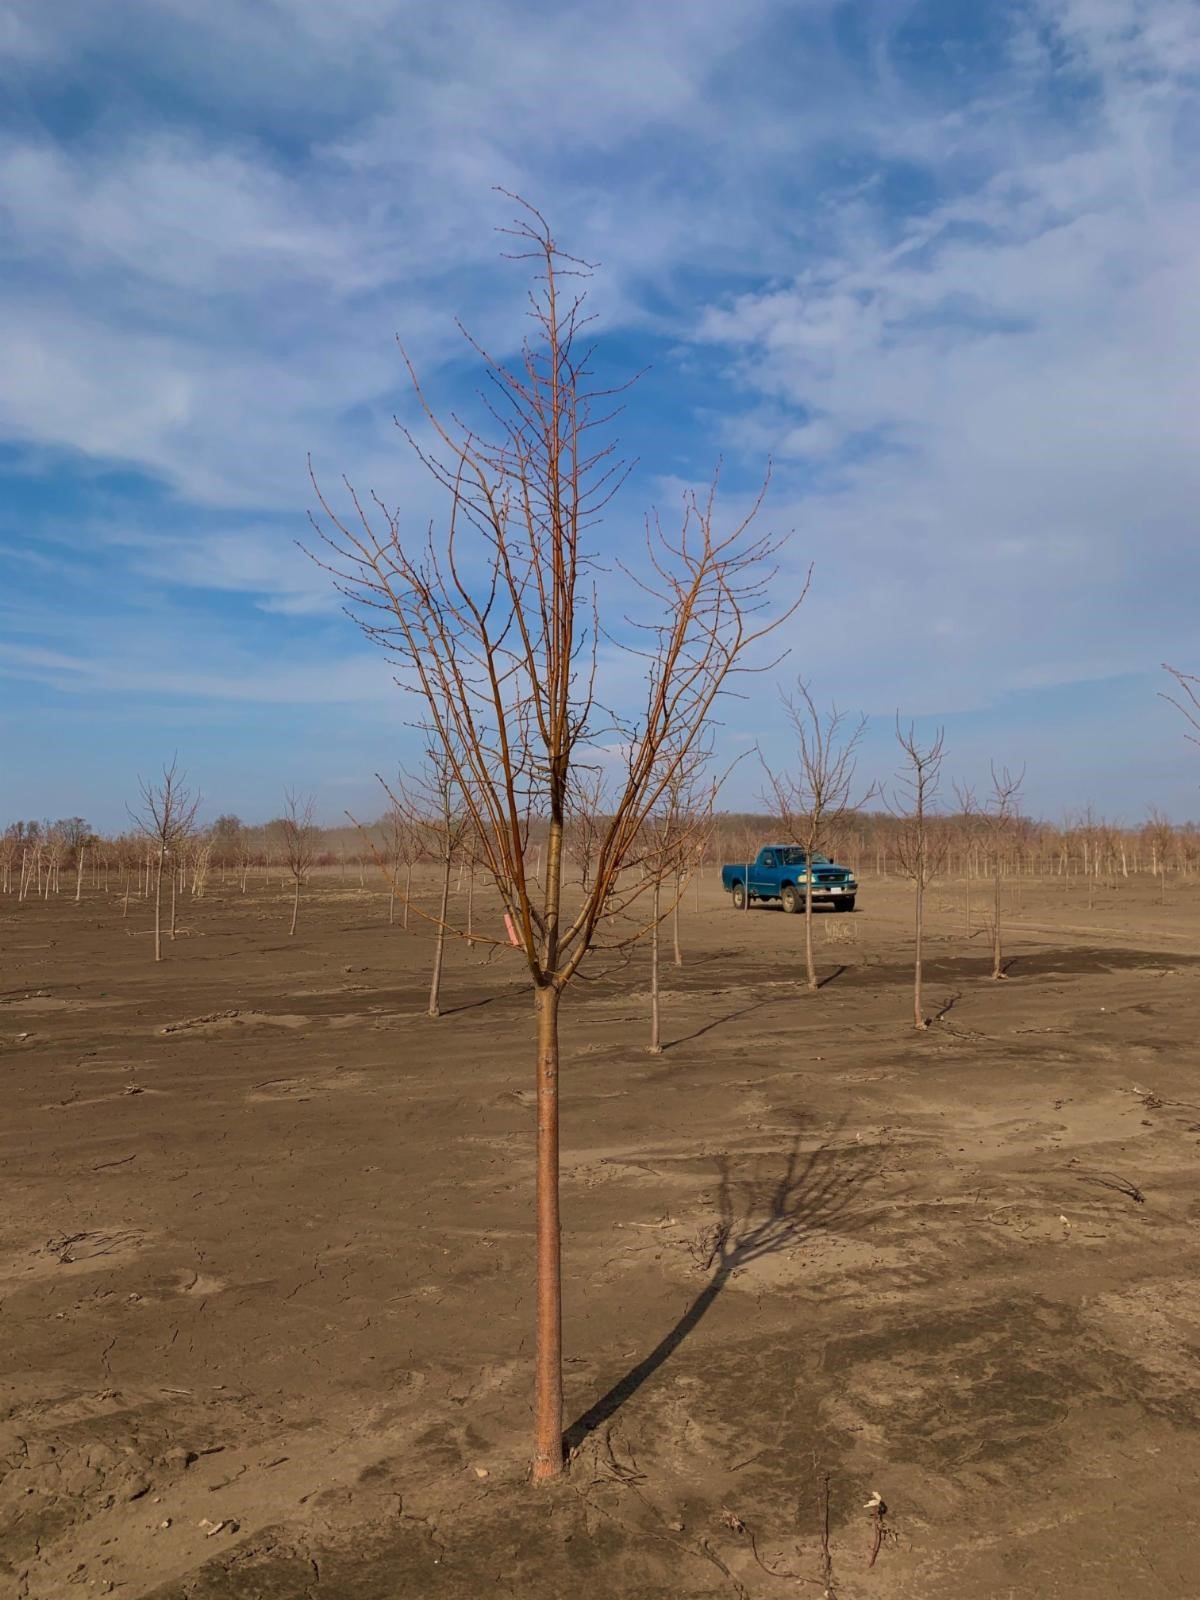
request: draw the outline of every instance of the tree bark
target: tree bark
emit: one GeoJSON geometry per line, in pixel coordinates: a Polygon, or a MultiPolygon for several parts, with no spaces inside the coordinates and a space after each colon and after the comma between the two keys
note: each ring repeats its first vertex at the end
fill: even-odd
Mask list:
{"type": "Polygon", "coordinates": [[[677,875],[675,883],[675,900],[673,908],[672,928],[673,940],[673,957],[675,968],[681,968],[683,963],[680,940],[680,902],[684,888],[684,884],[677,875]]]}
{"type": "Polygon", "coordinates": [[[412,866],[410,862],[406,867],[406,885],[402,918],[402,926],[406,931],[409,926],[409,905],[411,898],[412,866]]]}
{"type": "Polygon", "coordinates": [[[559,1114],[558,1091],[559,1053],[558,1024],[559,991],[549,984],[535,990],[537,1043],[536,1260],[537,1271],[535,1353],[535,1441],[532,1477],[535,1483],[558,1477],[563,1472],[563,1437],[561,1287],[561,1231],[559,1201],[559,1114]]]}
{"type": "Polygon", "coordinates": [[[926,1025],[922,1002],[923,952],[924,867],[923,862],[916,883],[914,978],[914,1026],[919,1029],[924,1029],[926,1025]]]}
{"type": "Polygon", "coordinates": [[[448,851],[444,863],[440,911],[435,943],[434,962],[432,974],[428,1010],[428,1014],[433,1017],[440,1016],[440,988],[443,964],[452,862],[448,851]]]}
{"type": "Polygon", "coordinates": [[[1001,908],[1001,879],[998,871],[994,876],[993,929],[993,968],[991,976],[995,980],[1003,978],[1002,961],[1001,908]]]}
{"type": "Polygon", "coordinates": [[[300,877],[297,872],[295,879],[294,894],[291,923],[289,931],[289,936],[294,936],[296,931],[298,916],[298,912],[300,897],[300,877]]]}
{"type": "Polygon", "coordinates": [[[155,885],[154,944],[154,958],[157,963],[162,960],[161,943],[161,897],[163,862],[166,850],[160,850],[155,885]]]}
{"type": "Polygon", "coordinates": [[[663,1053],[660,1038],[659,973],[659,926],[660,904],[660,881],[656,879],[652,893],[652,919],[650,933],[650,987],[651,1009],[651,1036],[649,1048],[651,1054],[663,1053]]]}
{"type": "Polygon", "coordinates": [[[77,876],[75,898],[76,904],[80,903],[82,882],[84,866],[85,852],[81,846],[77,867],[77,876]]]}

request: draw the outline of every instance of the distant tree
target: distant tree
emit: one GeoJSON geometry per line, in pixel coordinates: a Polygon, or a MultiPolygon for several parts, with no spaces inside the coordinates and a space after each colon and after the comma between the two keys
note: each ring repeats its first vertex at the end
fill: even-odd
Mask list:
{"type": "Polygon", "coordinates": [[[681,761],[672,750],[665,755],[669,773],[660,798],[644,827],[640,866],[652,883],[649,931],[651,1018],[650,1054],[662,1053],[660,1018],[660,928],[667,911],[675,918],[676,954],[678,950],[677,916],[680,899],[697,856],[697,851],[710,832],[717,784],[703,780],[710,752],[707,746],[697,748],[681,761]],[[670,904],[664,909],[662,902],[665,888],[670,904]]]}
{"type": "Polygon", "coordinates": [[[906,762],[897,779],[897,789],[890,808],[900,823],[894,842],[896,858],[903,874],[915,885],[914,957],[914,1026],[921,1031],[930,1025],[924,1013],[922,992],[923,970],[924,906],[926,888],[939,869],[946,850],[946,836],[931,829],[931,816],[939,787],[941,767],[944,755],[944,730],[939,729],[930,745],[922,746],[911,723],[906,731],[896,719],[896,737],[906,762]]]}
{"type": "Polygon", "coordinates": [[[209,831],[212,859],[216,867],[227,868],[240,864],[244,853],[246,842],[245,829],[241,819],[235,814],[223,814],[216,818],[209,831]]]}
{"type": "Polygon", "coordinates": [[[581,890],[587,892],[603,830],[604,783],[601,768],[581,768],[573,773],[568,797],[564,847],[579,867],[581,890]]]}
{"type": "Polygon", "coordinates": [[[1160,893],[1160,904],[1165,903],[1165,874],[1168,857],[1175,844],[1176,836],[1174,828],[1164,814],[1156,808],[1151,808],[1148,818],[1143,830],[1143,837],[1150,850],[1152,875],[1158,878],[1160,893]]]}
{"type": "Polygon", "coordinates": [[[53,830],[61,836],[68,851],[74,855],[92,836],[91,826],[85,818],[76,816],[57,820],[52,825],[53,830]]]}
{"type": "Polygon", "coordinates": [[[313,863],[320,831],[314,821],[314,802],[311,796],[297,796],[293,790],[286,790],[284,811],[278,823],[284,859],[294,885],[292,912],[289,936],[294,936],[297,926],[301,887],[313,863]]]}
{"type": "MultiPolygon", "coordinates": [[[[764,762],[771,790],[766,803],[772,803],[790,839],[803,846],[806,858],[805,889],[803,898],[807,987],[814,992],[819,987],[813,948],[813,863],[816,856],[829,848],[830,839],[848,817],[867,803],[875,789],[871,787],[852,799],[858,748],[867,725],[863,716],[851,727],[836,707],[823,714],[818,711],[806,684],[801,681],[795,694],[784,699],[795,742],[798,767],[794,772],[775,772],[764,762]]],[[[796,909],[785,899],[784,910],[796,909]]]]}
{"type": "Polygon", "coordinates": [[[162,883],[164,867],[170,857],[174,871],[173,855],[192,828],[202,798],[187,787],[184,774],[179,769],[174,756],[169,766],[163,766],[161,782],[148,783],[139,778],[140,805],[129,813],[136,826],[152,847],[155,867],[154,934],[154,961],[162,960],[161,930],[162,926],[162,883]]]}
{"type": "Polygon", "coordinates": [[[956,786],[961,812],[980,840],[993,883],[991,928],[993,963],[991,975],[993,980],[1005,979],[1002,945],[1002,888],[1005,865],[1016,842],[1021,787],[1024,780],[1024,768],[1014,776],[1006,767],[998,770],[994,762],[991,766],[991,788],[983,803],[978,801],[973,790],[967,786],[956,786]]]}

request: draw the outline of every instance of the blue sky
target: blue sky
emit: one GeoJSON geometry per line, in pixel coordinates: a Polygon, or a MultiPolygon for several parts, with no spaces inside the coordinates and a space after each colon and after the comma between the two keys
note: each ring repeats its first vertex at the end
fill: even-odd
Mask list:
{"type": "MultiPolygon", "coordinates": [[[[569,249],[603,264],[592,290],[605,368],[651,365],[620,428],[639,465],[605,532],[619,550],[652,502],[668,508],[723,455],[731,502],[775,459],[766,521],[794,532],[786,582],[813,561],[813,592],[787,631],[788,661],[728,711],[724,745],[784,747],[773,682],[804,674],[819,697],[872,716],[864,767],[887,776],[893,713],[947,726],[947,772],[978,784],[991,758],[1028,769],[1027,806],[1052,819],[1086,804],[1133,822],[1152,804],[1196,817],[1200,766],[1159,694],[1163,659],[1199,671],[1200,477],[1200,6],[1184,0],[693,0],[689,3],[369,0],[0,0],[0,739],[0,819],[78,812],[119,827],[137,779],[175,751],[216,810],[275,814],[284,784],[315,791],[325,817],[375,806],[374,771],[394,769],[410,749],[405,706],[319,573],[296,548],[311,500],[304,457],[402,506],[418,529],[437,504],[391,422],[413,414],[393,340],[401,335],[438,400],[451,405],[472,386],[453,316],[503,352],[522,334],[521,274],[498,259],[505,187],[537,201],[569,249]]],[[[760,783],[743,762],[726,802],[748,804],[760,783]]]]}

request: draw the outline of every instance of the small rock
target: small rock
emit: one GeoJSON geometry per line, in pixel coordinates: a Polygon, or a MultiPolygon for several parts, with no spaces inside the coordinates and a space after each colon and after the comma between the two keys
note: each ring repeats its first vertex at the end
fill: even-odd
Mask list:
{"type": "Polygon", "coordinates": [[[473,1469],[476,1477],[481,1480],[487,1479],[490,1475],[489,1469],[481,1466],[477,1466],[473,1469]]]}

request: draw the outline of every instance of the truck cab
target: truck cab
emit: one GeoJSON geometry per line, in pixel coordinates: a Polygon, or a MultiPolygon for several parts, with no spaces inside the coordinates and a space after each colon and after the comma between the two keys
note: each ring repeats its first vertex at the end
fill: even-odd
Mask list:
{"type": "Polygon", "coordinates": [[[745,864],[727,864],[722,867],[722,885],[731,895],[735,909],[744,909],[753,902],[778,900],[785,912],[795,914],[803,909],[810,884],[813,903],[828,904],[835,910],[852,912],[855,908],[858,885],[852,871],[815,852],[810,863],[805,848],[794,844],[769,844],[761,847],[754,862],[745,864]]]}

